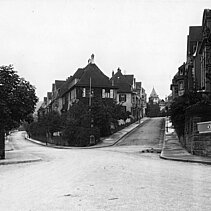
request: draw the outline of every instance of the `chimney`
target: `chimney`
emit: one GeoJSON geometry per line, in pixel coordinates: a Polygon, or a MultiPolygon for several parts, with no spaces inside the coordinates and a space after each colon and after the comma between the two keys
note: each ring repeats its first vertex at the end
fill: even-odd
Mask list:
{"type": "Polygon", "coordinates": [[[89,65],[90,63],[93,64],[94,64],[94,54],[92,54],[90,59],[88,61],[89,65]]]}
{"type": "Polygon", "coordinates": [[[117,71],[121,73],[121,69],[118,67],[117,71]]]}
{"type": "Polygon", "coordinates": [[[47,104],[47,97],[44,97],[44,103],[47,104]]]}
{"type": "Polygon", "coordinates": [[[112,78],[114,75],[114,71],[112,71],[112,78]]]}

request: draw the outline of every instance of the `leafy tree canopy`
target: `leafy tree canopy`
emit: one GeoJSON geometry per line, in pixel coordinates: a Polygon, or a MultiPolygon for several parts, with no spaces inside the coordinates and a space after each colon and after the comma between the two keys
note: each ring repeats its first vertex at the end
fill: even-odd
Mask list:
{"type": "Polygon", "coordinates": [[[24,120],[27,118],[30,113],[33,113],[36,104],[38,100],[35,93],[35,87],[30,84],[29,82],[24,79],[19,77],[19,76],[14,69],[12,65],[8,65],[10,66],[0,66],[0,122],[0,129],[10,130],[11,128],[16,127],[24,120]]]}

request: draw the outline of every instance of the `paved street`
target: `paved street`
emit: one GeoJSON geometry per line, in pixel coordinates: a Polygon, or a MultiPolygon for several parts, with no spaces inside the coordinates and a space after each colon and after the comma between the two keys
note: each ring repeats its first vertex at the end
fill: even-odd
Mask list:
{"type": "Polygon", "coordinates": [[[163,133],[165,128],[164,119],[165,118],[151,118],[150,121],[146,121],[143,126],[138,128],[131,134],[129,134],[125,137],[117,144],[118,146],[131,145],[137,145],[148,148],[151,147],[157,147],[157,148],[161,147],[161,144],[163,140],[163,133]]]}
{"type": "Polygon", "coordinates": [[[160,159],[158,153],[140,153],[141,150],[148,147],[159,147],[160,139],[160,135],[161,119],[153,119],[137,129],[118,144],[118,146],[96,149],[56,149],[38,145],[32,143],[24,140],[22,133],[16,133],[11,137],[15,148],[23,153],[38,157],[43,160],[32,163],[9,165],[0,165],[0,210],[10,211],[23,210],[92,210],[167,210],[210,210],[211,204],[211,170],[210,166],[201,164],[177,162],[160,159]]]}

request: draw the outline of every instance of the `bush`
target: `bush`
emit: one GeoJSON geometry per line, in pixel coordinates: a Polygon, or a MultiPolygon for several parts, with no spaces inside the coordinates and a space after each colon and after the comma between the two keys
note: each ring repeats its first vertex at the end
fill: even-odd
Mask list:
{"type": "Polygon", "coordinates": [[[179,138],[182,136],[184,136],[185,120],[185,119],[187,115],[191,115],[193,116],[201,112],[199,112],[202,108],[202,111],[206,111],[204,109],[204,105],[207,109],[207,106],[206,105],[210,103],[206,101],[205,101],[204,97],[200,94],[195,92],[192,92],[179,97],[175,99],[175,101],[171,104],[169,112],[170,116],[170,118],[175,129],[179,138]],[[199,105],[201,106],[196,106],[199,105]]]}

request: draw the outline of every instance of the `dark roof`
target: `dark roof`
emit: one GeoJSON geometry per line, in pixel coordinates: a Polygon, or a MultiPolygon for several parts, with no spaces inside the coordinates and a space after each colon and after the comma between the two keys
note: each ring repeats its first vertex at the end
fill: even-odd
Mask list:
{"type": "Polygon", "coordinates": [[[141,89],[142,82],[141,84],[141,82],[136,82],[136,89],[141,89]]]}
{"type": "Polygon", "coordinates": [[[52,92],[47,92],[47,99],[52,99],[52,92]]]}
{"type": "Polygon", "coordinates": [[[65,80],[65,84],[64,82],[63,84],[60,88],[60,90],[59,97],[66,93],[68,90],[68,86],[69,84],[72,80],[72,76],[68,77],[66,81],[65,80]]]}
{"type": "Polygon", "coordinates": [[[83,68],[79,68],[72,77],[72,81],[73,80],[76,78],[80,79],[84,73],[84,69],[83,68]]]}
{"type": "Polygon", "coordinates": [[[133,84],[134,75],[124,75],[128,83],[131,85],[133,84]]]}
{"type": "MultiPolygon", "coordinates": [[[[86,66],[86,67],[82,69],[78,69],[74,75],[72,80],[74,80],[76,78],[80,80],[74,85],[77,86],[89,86],[90,84],[90,77],[91,79],[91,83],[92,87],[112,87],[112,84],[108,77],[98,68],[96,64],[90,63],[86,66]]],[[[113,88],[115,88],[114,86],[113,88]]]]}
{"type": "Polygon", "coordinates": [[[90,77],[91,79],[91,83],[92,87],[99,87],[110,88],[117,89],[117,87],[113,86],[112,85],[112,84],[108,77],[98,68],[96,64],[90,63],[84,68],[80,68],[75,72],[73,76],[71,76],[62,84],[60,94],[59,92],[59,96],[61,96],[63,95],[69,90],[71,82],[73,85],[70,87],[77,86],[86,86],[84,87],[90,86],[90,77]],[[78,79],[77,83],[73,83],[75,79],[78,79]]]}
{"type": "Polygon", "coordinates": [[[203,15],[202,24],[204,26],[207,19],[211,19],[211,9],[204,9],[203,15]]]}
{"type": "Polygon", "coordinates": [[[200,41],[202,38],[202,26],[190,26],[189,29],[189,37],[190,41],[200,41]]]}
{"type": "Polygon", "coordinates": [[[150,95],[150,98],[158,98],[158,96],[154,88],[154,86],[150,95]]]}
{"type": "Polygon", "coordinates": [[[64,80],[55,80],[55,88],[57,89],[61,87],[66,81],[64,80]]]}
{"type": "Polygon", "coordinates": [[[187,43],[187,51],[188,55],[193,55],[195,51],[198,44],[196,43],[201,42],[202,38],[202,26],[190,26],[189,29],[189,33],[187,43]]]}
{"type": "Polygon", "coordinates": [[[111,81],[115,84],[114,85],[118,87],[119,89],[116,91],[119,93],[130,93],[132,92],[131,87],[132,84],[131,81],[133,82],[133,75],[124,75],[122,74],[120,69],[118,67],[117,73],[116,71],[116,75],[115,73],[110,80],[111,81]]]}

